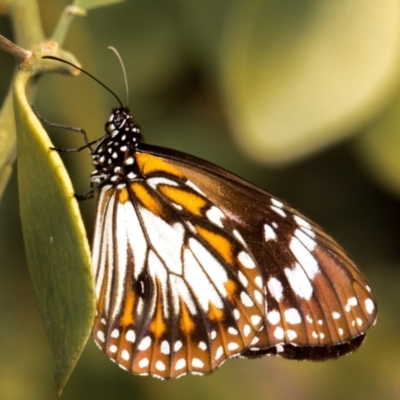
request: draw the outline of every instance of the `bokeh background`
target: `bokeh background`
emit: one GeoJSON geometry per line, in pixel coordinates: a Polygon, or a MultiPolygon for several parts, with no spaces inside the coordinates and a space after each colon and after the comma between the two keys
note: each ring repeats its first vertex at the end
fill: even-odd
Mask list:
{"type": "MultiPolygon", "coordinates": [[[[85,68],[126,99],[121,70],[116,59],[106,48],[109,44],[118,48],[127,69],[130,94],[129,105],[142,126],[147,142],[182,150],[220,165],[286,200],[323,226],[347,249],[368,277],[378,301],[379,310],[378,323],[368,334],[365,344],[356,353],[336,361],[321,363],[298,362],[272,358],[252,360],[231,359],[210,377],[183,377],[176,381],[162,382],[153,378],[133,376],[119,369],[104,356],[90,340],[62,395],[64,399],[172,399],[255,399],[400,399],[400,206],[399,202],[400,186],[400,6],[398,1],[366,2],[362,0],[333,0],[326,2],[311,0],[223,0],[163,1],[130,0],[117,5],[91,10],[86,17],[73,22],[64,48],[74,53],[85,68]]],[[[15,171],[0,204],[0,398],[7,400],[56,399],[52,371],[53,359],[35,302],[27,268],[19,220],[16,176],[15,171]]],[[[115,101],[106,91],[86,77],[45,76],[40,84],[35,107],[49,120],[86,129],[92,139],[99,137],[115,101]]],[[[83,152],[63,157],[78,194],[87,190],[92,165],[89,155],[83,152]]],[[[39,4],[45,32],[50,36],[67,1],[40,0],[39,4]]],[[[11,56],[0,52],[0,97],[6,97],[15,64],[11,56]]],[[[58,147],[78,147],[82,142],[78,134],[52,130],[51,137],[58,147]]],[[[89,236],[92,230],[95,199],[80,203],[89,236]]],[[[13,40],[12,23],[4,16],[0,18],[0,33],[13,40]]]]}

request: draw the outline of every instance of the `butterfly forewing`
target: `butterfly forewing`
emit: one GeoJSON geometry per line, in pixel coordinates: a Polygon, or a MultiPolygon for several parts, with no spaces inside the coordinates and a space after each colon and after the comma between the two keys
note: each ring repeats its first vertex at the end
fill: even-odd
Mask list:
{"type": "Polygon", "coordinates": [[[133,156],[141,178],[116,185],[106,185],[101,188],[93,246],[93,260],[95,271],[98,311],[93,334],[97,343],[108,356],[124,368],[138,374],[149,374],[163,378],[174,378],[189,372],[203,374],[211,372],[229,357],[240,354],[248,347],[263,324],[265,302],[262,276],[248,247],[238,231],[225,214],[176,168],[154,156],[139,153],[133,156]]]}
{"type": "Polygon", "coordinates": [[[262,327],[254,339],[250,348],[243,356],[270,353],[277,353],[290,358],[320,359],[338,356],[354,349],[362,340],[354,341],[351,346],[342,345],[356,338],[363,336],[376,319],[376,309],[375,300],[366,280],[354,263],[338,244],[320,228],[298,212],[264,191],[213,165],[181,153],[144,145],[143,149],[164,158],[182,170],[227,216],[234,224],[243,237],[255,259],[262,274],[265,285],[265,319],[262,327]],[[310,348],[330,349],[326,351],[291,351],[297,346],[310,348]]]}

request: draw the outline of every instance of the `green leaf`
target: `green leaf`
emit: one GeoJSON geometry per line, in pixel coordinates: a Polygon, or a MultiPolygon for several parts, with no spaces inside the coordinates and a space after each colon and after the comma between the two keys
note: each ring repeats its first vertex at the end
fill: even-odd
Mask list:
{"type": "Polygon", "coordinates": [[[295,0],[250,0],[246,2],[237,1],[230,15],[224,37],[221,59],[223,88],[226,106],[230,113],[230,124],[243,148],[253,157],[264,163],[282,163],[292,161],[331,144],[350,135],[377,114],[393,92],[393,84],[399,77],[400,33],[400,9],[397,1],[375,2],[366,2],[362,0],[299,1],[295,0]]]}
{"type": "Polygon", "coordinates": [[[5,101],[2,109],[0,113],[0,144],[1,142],[0,151],[0,200],[8,182],[12,172],[12,166],[15,161],[16,143],[15,125],[12,108],[12,96],[8,95],[5,101]]]}
{"type": "Polygon", "coordinates": [[[40,312],[55,358],[55,377],[57,390],[60,394],[83,350],[92,328],[95,307],[93,279],[91,269],[90,253],[85,231],[71,183],[58,153],[49,148],[53,145],[28,104],[25,93],[27,83],[32,74],[21,70],[17,74],[14,86],[14,106],[17,131],[18,153],[18,177],[21,217],[27,260],[40,312]]]}

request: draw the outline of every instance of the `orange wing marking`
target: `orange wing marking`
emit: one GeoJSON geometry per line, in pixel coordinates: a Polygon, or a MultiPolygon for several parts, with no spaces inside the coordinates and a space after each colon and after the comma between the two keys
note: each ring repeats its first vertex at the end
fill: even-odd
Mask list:
{"type": "Polygon", "coordinates": [[[142,182],[133,182],[131,185],[131,189],[138,199],[143,206],[154,214],[162,218],[164,214],[162,209],[160,205],[148,191],[142,182]]]}
{"type": "Polygon", "coordinates": [[[215,307],[210,301],[209,303],[209,316],[210,320],[217,321],[221,322],[224,318],[224,314],[222,310],[215,307]]]}
{"type": "Polygon", "coordinates": [[[156,338],[160,338],[167,329],[166,325],[163,319],[162,309],[162,305],[160,301],[158,301],[157,304],[157,308],[156,315],[153,321],[150,325],[150,329],[153,333],[155,337],[156,338]]]}
{"type": "Polygon", "coordinates": [[[195,226],[195,227],[200,236],[211,246],[223,257],[224,261],[230,265],[233,265],[233,253],[232,244],[229,240],[222,236],[216,233],[210,231],[198,225],[195,226]]]}
{"type": "Polygon", "coordinates": [[[203,216],[202,215],[201,209],[207,205],[207,201],[196,194],[183,190],[179,188],[167,185],[159,185],[159,191],[173,202],[180,205],[187,211],[199,217],[203,216]]]}
{"type": "Polygon", "coordinates": [[[167,162],[155,156],[143,153],[138,153],[135,155],[137,164],[143,176],[147,177],[146,176],[156,172],[168,173],[178,178],[182,179],[186,179],[184,174],[178,169],[173,166],[167,162]]]}
{"type": "Polygon", "coordinates": [[[125,301],[123,314],[121,318],[121,325],[124,326],[132,325],[134,322],[134,314],[133,310],[134,310],[135,299],[135,295],[133,291],[127,291],[125,298],[125,301]]]}
{"type": "Polygon", "coordinates": [[[195,328],[195,324],[192,318],[191,317],[186,305],[181,299],[180,302],[181,314],[180,327],[182,331],[185,335],[189,335],[194,329],[195,328]]]}

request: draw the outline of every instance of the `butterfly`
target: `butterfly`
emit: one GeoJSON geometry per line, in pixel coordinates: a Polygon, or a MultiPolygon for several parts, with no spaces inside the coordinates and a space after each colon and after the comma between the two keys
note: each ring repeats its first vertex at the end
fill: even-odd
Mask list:
{"type": "Polygon", "coordinates": [[[147,144],[143,140],[140,128],[129,110],[120,103],[120,107],[114,109],[105,126],[105,135],[97,141],[84,145],[91,150],[94,167],[91,178],[90,198],[95,190],[99,192],[92,251],[97,307],[92,337],[102,351],[122,368],[138,375],[149,375],[163,379],[177,378],[188,373],[203,375],[210,373],[231,357],[253,358],[266,354],[295,359],[323,360],[340,356],[356,349],[363,342],[366,332],[376,321],[376,302],[367,280],[344,250],[320,227],[289,205],[265,191],[213,164],[181,152],[147,144]]]}

